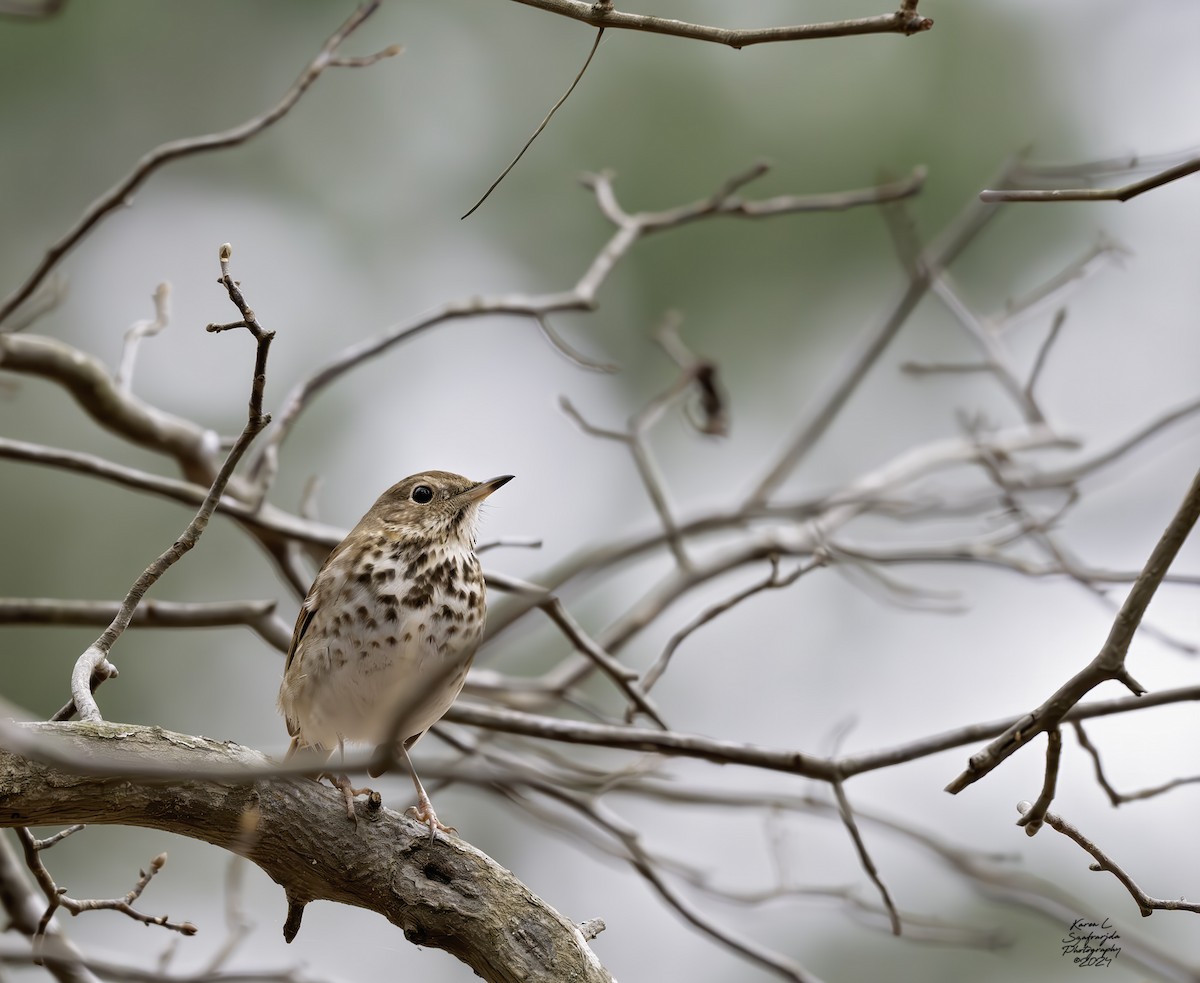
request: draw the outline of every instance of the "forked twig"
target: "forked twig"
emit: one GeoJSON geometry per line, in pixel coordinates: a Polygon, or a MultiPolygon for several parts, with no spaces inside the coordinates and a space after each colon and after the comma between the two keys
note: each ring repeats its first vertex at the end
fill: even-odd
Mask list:
{"type": "Polygon", "coordinates": [[[238,321],[222,325],[210,324],[207,330],[213,333],[244,326],[256,340],[256,358],[250,397],[247,423],[221,467],[198,511],[179,538],[139,576],[127,594],[117,614],[102,634],[78,659],[72,673],[71,688],[74,707],[83,721],[100,721],[102,717],[92,694],[96,685],[114,673],[108,657],[112,647],[131,622],[134,613],[145,594],[175,562],[193,548],[205,530],[235,468],[249,445],[270,421],[270,415],[264,413],[262,407],[267,357],[274,332],[263,329],[246,303],[240,289],[230,276],[228,266],[231,256],[231,247],[224,243],[219,252],[223,284],[242,316],[238,321]]]}

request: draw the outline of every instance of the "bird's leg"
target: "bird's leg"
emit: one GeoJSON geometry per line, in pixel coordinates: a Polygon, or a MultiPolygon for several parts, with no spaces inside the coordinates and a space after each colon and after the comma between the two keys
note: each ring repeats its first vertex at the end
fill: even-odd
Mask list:
{"type": "MultiPolygon", "coordinates": [[[[378,793],[368,787],[355,788],[348,777],[344,772],[336,775],[330,772],[326,772],[317,777],[328,779],[332,785],[342,793],[348,818],[357,825],[358,819],[354,806],[354,799],[360,795],[367,795],[373,800],[378,799],[378,793]]],[[[339,754],[344,768],[344,742],[339,738],[339,754]]]]}
{"type": "Polygon", "coordinates": [[[457,830],[443,824],[438,820],[430,799],[423,786],[410,759],[407,747],[402,744],[400,749],[404,762],[407,767],[412,778],[418,799],[417,805],[408,809],[406,813],[419,821],[428,825],[430,830],[430,845],[434,842],[438,830],[448,834],[457,835],[457,830]]]}

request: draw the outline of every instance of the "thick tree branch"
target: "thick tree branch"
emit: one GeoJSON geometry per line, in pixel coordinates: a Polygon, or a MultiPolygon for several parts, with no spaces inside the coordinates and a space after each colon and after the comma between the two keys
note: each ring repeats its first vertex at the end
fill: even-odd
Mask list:
{"type": "Polygon", "coordinates": [[[295,934],[304,905],[319,899],[375,910],[401,929],[409,942],[450,952],[486,980],[506,983],[573,980],[579,983],[606,983],[611,980],[576,927],[535,896],[509,872],[462,840],[440,836],[431,847],[427,827],[387,810],[363,811],[357,826],[347,821],[339,792],[305,778],[234,783],[187,776],[199,768],[261,768],[270,764],[262,754],[236,745],[167,732],[157,728],[102,723],[25,725],[38,739],[53,740],[65,754],[83,760],[102,757],[119,771],[122,761],[135,765],[149,761],[177,770],[178,781],[113,780],[72,774],[0,749],[0,826],[82,823],[129,825],[157,829],[200,840],[247,857],[283,888],[289,907],[289,931],[295,934]]]}

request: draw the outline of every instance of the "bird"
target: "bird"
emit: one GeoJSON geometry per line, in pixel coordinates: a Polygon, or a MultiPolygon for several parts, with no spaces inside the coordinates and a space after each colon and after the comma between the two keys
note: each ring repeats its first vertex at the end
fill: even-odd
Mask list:
{"type": "MultiPolygon", "coordinates": [[[[409,757],[409,750],[449,709],[462,688],[482,635],[486,614],[485,581],[474,549],[480,503],[514,477],[506,474],[480,483],[443,470],[413,474],[387,489],[323,563],[301,605],[288,650],[278,701],[292,739],[285,760],[301,752],[323,765],[336,750],[344,755],[344,742],[365,742],[377,746],[370,774],[377,778],[393,760],[402,759],[413,779],[418,802],[408,813],[429,826],[432,841],[437,831],[456,832],[441,823],[409,757]]],[[[324,774],[343,795],[348,817],[357,823],[353,799],[372,790],[354,788],[346,775],[324,774]]]]}

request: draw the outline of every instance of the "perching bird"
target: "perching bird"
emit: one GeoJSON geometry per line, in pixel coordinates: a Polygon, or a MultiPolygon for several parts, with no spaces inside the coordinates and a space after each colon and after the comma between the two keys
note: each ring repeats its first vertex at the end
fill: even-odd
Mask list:
{"type": "MultiPolygon", "coordinates": [[[[486,609],[484,580],[474,549],[479,503],[514,477],[509,474],[479,483],[448,472],[432,471],[412,475],[387,490],[325,561],[302,604],[293,633],[278,699],[293,741],[286,757],[311,748],[323,763],[347,741],[373,743],[384,753],[392,748],[410,769],[417,795],[416,817],[434,830],[451,830],[439,822],[407,751],[448,710],[462,688],[483,631],[486,609]]],[[[344,795],[348,816],[355,818],[353,797],[369,790],[353,788],[346,775],[329,776],[344,795]]]]}

